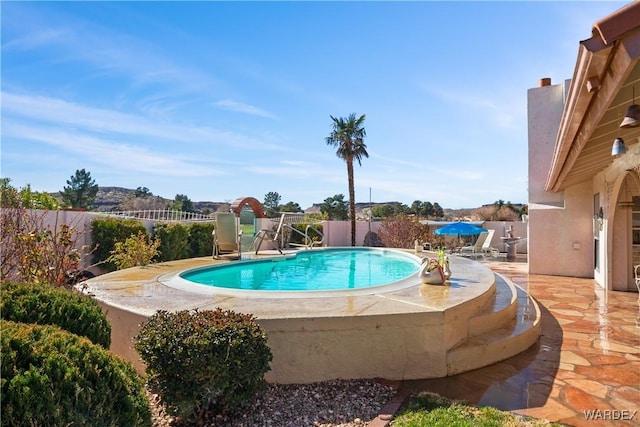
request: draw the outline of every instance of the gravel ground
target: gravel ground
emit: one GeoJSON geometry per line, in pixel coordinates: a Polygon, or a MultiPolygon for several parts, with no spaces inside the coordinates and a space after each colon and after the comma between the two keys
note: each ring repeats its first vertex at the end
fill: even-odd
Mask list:
{"type": "Polygon", "coordinates": [[[197,424],[178,421],[165,413],[157,395],[149,394],[153,415],[153,427],[185,427],[189,426],[210,427],[363,427],[376,418],[382,408],[396,393],[395,388],[372,380],[334,380],[310,384],[283,385],[273,384],[268,385],[266,390],[258,397],[249,408],[232,417],[216,417],[197,424]]]}

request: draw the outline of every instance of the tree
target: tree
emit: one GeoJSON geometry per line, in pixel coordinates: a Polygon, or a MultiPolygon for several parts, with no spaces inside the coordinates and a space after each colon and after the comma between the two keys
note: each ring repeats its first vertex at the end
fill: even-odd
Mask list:
{"type": "Polygon", "coordinates": [[[280,206],[280,210],[283,212],[292,212],[294,213],[303,212],[303,211],[299,205],[299,204],[292,201],[291,201],[286,204],[280,206]]]}
{"type": "Polygon", "coordinates": [[[410,213],[410,208],[403,204],[399,202],[391,202],[380,205],[373,206],[372,211],[373,216],[377,218],[387,218],[393,216],[410,213]]]}
{"type": "Polygon", "coordinates": [[[435,212],[434,205],[429,201],[427,201],[422,204],[422,213],[427,219],[431,218],[435,216],[435,212]]]}
{"type": "Polygon", "coordinates": [[[386,218],[392,215],[393,215],[393,207],[389,204],[383,204],[381,205],[377,205],[372,207],[372,213],[373,217],[378,218],[386,218]]]}
{"type": "Polygon", "coordinates": [[[435,218],[443,218],[444,216],[444,210],[436,201],[433,205],[433,214],[435,218]]]}
{"type": "Polygon", "coordinates": [[[174,199],[172,206],[172,209],[185,212],[195,212],[195,208],[192,201],[185,195],[181,194],[177,194],[174,199]]]}
{"type": "Polygon", "coordinates": [[[60,204],[56,198],[45,192],[40,192],[32,191],[30,184],[28,184],[24,187],[17,189],[10,185],[11,178],[0,178],[0,206],[7,208],[24,208],[28,209],[57,210],[60,204]]]}
{"type": "Polygon", "coordinates": [[[269,192],[265,195],[263,204],[265,211],[266,216],[272,218],[277,216],[280,209],[281,196],[276,192],[269,192]]]}
{"type": "Polygon", "coordinates": [[[91,203],[95,200],[98,190],[98,186],[91,177],[90,172],[85,171],[85,169],[76,170],[75,175],[71,176],[70,180],[65,181],[67,184],[60,193],[64,205],[72,208],[81,209],[87,209],[91,203]]]}
{"type": "Polygon", "coordinates": [[[321,213],[327,215],[329,219],[334,220],[346,220],[348,217],[348,202],[344,200],[344,194],[339,194],[332,197],[326,198],[320,207],[321,213]]]}
{"type": "Polygon", "coordinates": [[[146,197],[151,196],[153,195],[151,191],[146,187],[138,187],[135,191],[134,196],[137,197],[146,197]]]}
{"type": "Polygon", "coordinates": [[[419,222],[420,216],[420,215],[423,211],[424,207],[424,203],[422,201],[416,200],[412,203],[410,210],[415,216],[417,221],[418,220],[419,222]]]}
{"type": "Polygon", "coordinates": [[[369,157],[366,147],[363,141],[366,134],[365,128],[362,126],[364,122],[365,118],[364,114],[357,118],[355,113],[351,113],[347,118],[337,118],[330,116],[333,121],[332,126],[332,131],[326,139],[327,145],[337,148],[336,155],[345,161],[347,165],[349,197],[349,214],[351,221],[351,244],[355,247],[355,197],[354,180],[353,161],[357,160],[360,166],[362,158],[369,157]]]}

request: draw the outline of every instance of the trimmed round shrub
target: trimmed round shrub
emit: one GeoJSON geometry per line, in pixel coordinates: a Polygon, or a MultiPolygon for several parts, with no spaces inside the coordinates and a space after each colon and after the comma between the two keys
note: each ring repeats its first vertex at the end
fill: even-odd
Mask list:
{"type": "Polygon", "coordinates": [[[134,339],[134,345],[147,367],[148,380],[154,390],[158,391],[169,411],[186,419],[201,420],[208,413],[220,414],[234,411],[251,402],[257,393],[265,384],[264,375],[268,370],[272,355],[264,333],[251,315],[241,314],[226,310],[218,309],[214,311],[183,311],[175,312],[159,311],[142,324],[140,332],[134,339]]]}
{"type": "Polygon", "coordinates": [[[50,325],[36,325],[1,320],[1,387],[2,397],[0,417],[2,426],[91,426],[96,427],[151,426],[151,414],[142,379],[131,365],[87,339],[50,325]]]}
{"type": "Polygon", "coordinates": [[[90,297],[62,288],[46,285],[19,283],[4,283],[1,288],[0,315],[2,319],[25,323],[56,325],[67,331],[90,339],[93,343],[101,345],[105,348],[110,348],[111,332],[111,326],[97,301],[90,297]]]}

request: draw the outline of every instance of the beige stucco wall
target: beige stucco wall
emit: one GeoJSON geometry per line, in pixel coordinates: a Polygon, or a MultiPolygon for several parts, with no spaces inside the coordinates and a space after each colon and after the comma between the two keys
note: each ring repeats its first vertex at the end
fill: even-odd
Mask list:
{"type": "Polygon", "coordinates": [[[593,221],[592,186],[589,181],[580,185],[569,188],[564,193],[565,207],[556,207],[548,205],[537,205],[529,208],[529,237],[528,241],[529,259],[529,273],[582,277],[593,277],[594,258],[593,253],[593,221]]]}
{"type": "Polygon", "coordinates": [[[561,84],[536,88],[528,90],[529,174],[528,258],[530,273],[583,277],[593,277],[593,196],[594,192],[592,182],[585,182],[569,188],[562,192],[552,193],[544,190],[551,164],[558,130],[563,111],[565,98],[570,81],[568,80],[561,84]]]}
{"type": "MultiPolygon", "coordinates": [[[[321,222],[324,238],[323,246],[337,247],[344,246],[351,246],[351,235],[350,233],[351,221],[330,221],[326,220],[321,222]]],[[[380,229],[381,223],[377,222],[356,221],[356,246],[364,246],[364,239],[369,230],[376,232],[380,229]]],[[[256,219],[256,226],[257,230],[270,229],[277,227],[277,223],[269,219],[256,219]]],[[[274,247],[265,241],[261,249],[273,248],[274,247]]]]}
{"type": "Polygon", "coordinates": [[[99,303],[106,314],[112,330],[110,350],[114,353],[132,364],[140,375],[145,375],[145,366],[136,350],[133,347],[134,338],[140,331],[141,324],[147,320],[147,316],[142,315],[125,309],[120,307],[113,307],[103,301],[96,299],[99,303]]]}
{"type": "Polygon", "coordinates": [[[570,81],[558,85],[535,88],[528,91],[529,137],[529,221],[528,237],[529,273],[584,277],[593,277],[597,283],[608,289],[621,290],[633,289],[632,267],[631,222],[630,212],[621,212],[616,205],[622,179],[630,171],[637,170],[640,164],[640,144],[636,137],[625,135],[627,142],[627,153],[612,160],[612,164],[589,180],[567,188],[563,192],[554,193],[544,191],[553,156],[558,129],[563,110],[566,94],[570,81]],[[594,197],[597,193],[604,212],[603,228],[594,227],[593,217],[595,213],[594,197]],[[595,266],[596,255],[600,266],[595,266]]]}
{"type": "Polygon", "coordinates": [[[555,142],[563,112],[565,96],[569,86],[570,80],[562,84],[533,88],[528,91],[528,147],[529,203],[554,206],[564,206],[563,193],[550,193],[543,191],[551,164],[555,142]]]}
{"type": "Polygon", "coordinates": [[[445,342],[443,322],[443,313],[417,313],[392,316],[373,316],[351,317],[347,320],[337,317],[297,319],[295,323],[288,319],[259,319],[258,321],[267,333],[270,347],[273,353],[273,363],[267,377],[267,381],[282,383],[299,382],[303,383],[336,378],[365,378],[378,377],[390,379],[425,378],[443,377],[447,375],[445,342]]]}

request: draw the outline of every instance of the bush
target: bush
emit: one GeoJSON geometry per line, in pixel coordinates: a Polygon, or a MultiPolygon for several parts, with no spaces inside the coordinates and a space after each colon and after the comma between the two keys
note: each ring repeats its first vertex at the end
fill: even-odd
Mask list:
{"type": "Polygon", "coordinates": [[[154,228],[154,232],[155,238],[160,240],[159,253],[158,260],[161,262],[189,258],[189,232],[187,227],[180,223],[158,223],[154,228]]]}
{"type": "Polygon", "coordinates": [[[268,370],[272,355],[266,343],[266,336],[251,316],[218,309],[214,311],[186,311],[174,312],[158,311],[143,324],[139,333],[134,339],[134,345],[147,367],[147,374],[151,386],[159,392],[169,411],[188,419],[201,420],[208,411],[219,414],[233,411],[250,402],[264,384],[264,375],[268,370]]]}
{"type": "Polygon", "coordinates": [[[93,257],[94,263],[104,263],[104,269],[107,271],[115,271],[117,266],[113,263],[107,261],[115,247],[116,242],[123,242],[128,238],[142,232],[148,235],[146,228],[140,221],[132,219],[116,219],[110,218],[108,219],[98,219],[93,221],[92,228],[92,241],[94,242],[93,257]]]}
{"type": "Polygon", "coordinates": [[[382,221],[378,234],[381,240],[386,247],[395,248],[414,248],[416,239],[423,243],[431,241],[433,236],[428,226],[424,225],[412,218],[405,215],[396,215],[398,216],[389,217],[382,221]]]}
{"type": "Polygon", "coordinates": [[[108,349],[110,345],[111,327],[99,304],[92,298],[61,288],[45,285],[14,283],[3,283],[2,288],[2,298],[0,302],[0,315],[2,319],[18,322],[56,325],[70,332],[90,339],[93,343],[98,344],[108,349]]]}
{"type": "Polygon", "coordinates": [[[151,415],[142,380],[131,365],[118,358],[100,346],[94,345],[87,339],[62,330],[55,326],[46,326],[20,323],[1,320],[1,389],[2,393],[1,412],[1,422],[3,426],[92,426],[96,427],[151,426],[151,415]]]}
{"type": "Polygon", "coordinates": [[[152,243],[148,234],[144,232],[139,231],[136,235],[132,235],[123,242],[116,242],[110,256],[107,260],[115,265],[118,270],[139,266],[145,266],[152,263],[153,259],[158,256],[158,248],[161,242],[156,238],[152,243]]]}
{"type": "Polygon", "coordinates": [[[214,223],[193,223],[188,226],[189,236],[189,241],[190,257],[198,257],[211,256],[213,251],[213,244],[212,233],[214,229],[214,223]]]}
{"type": "MultiPolygon", "coordinates": [[[[39,211],[22,208],[11,208],[3,207],[0,211],[0,222],[2,229],[0,236],[0,275],[4,280],[38,282],[44,284],[54,284],[58,286],[69,286],[68,273],[77,271],[82,261],[88,254],[87,247],[79,245],[84,232],[78,230],[76,220],[69,224],[58,222],[58,212],[39,211]],[[55,226],[47,225],[47,218],[54,219],[55,215],[55,226]]],[[[2,197],[9,195],[5,192],[2,197]]]]}
{"type": "MultiPolygon", "coordinates": [[[[300,223],[296,223],[291,226],[302,234],[296,232],[292,232],[291,235],[290,243],[296,244],[300,244],[305,245],[311,242],[305,242],[304,234],[307,226],[310,225],[322,233],[323,229],[322,224],[314,224],[300,223]]],[[[312,241],[320,241],[323,237],[314,230],[310,228],[308,231],[309,236],[312,241]]]]}

